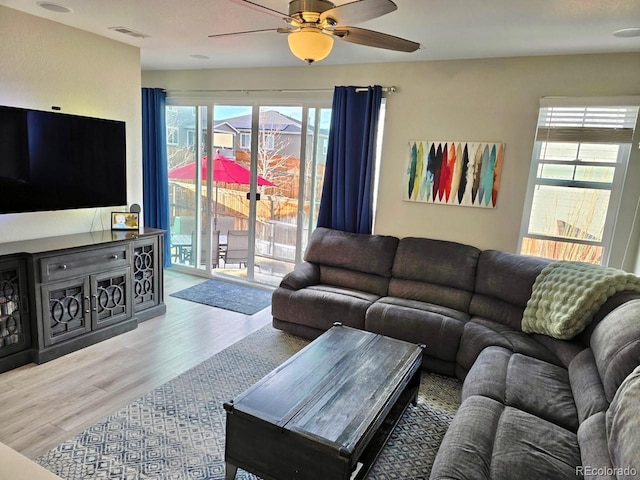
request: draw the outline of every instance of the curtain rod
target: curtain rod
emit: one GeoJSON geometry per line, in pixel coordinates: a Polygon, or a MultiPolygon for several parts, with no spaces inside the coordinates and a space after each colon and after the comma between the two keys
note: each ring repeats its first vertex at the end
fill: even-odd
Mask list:
{"type": "MultiPolygon", "coordinates": [[[[335,90],[332,88],[330,89],[232,89],[228,90],[220,89],[194,89],[172,90],[165,90],[165,92],[169,94],[184,93],[238,93],[242,94],[261,93],[331,93],[335,90]]],[[[382,91],[385,93],[393,93],[397,92],[397,86],[391,86],[389,87],[382,87],[382,91]]],[[[367,91],[367,87],[358,87],[355,91],[360,92],[367,91]]]]}

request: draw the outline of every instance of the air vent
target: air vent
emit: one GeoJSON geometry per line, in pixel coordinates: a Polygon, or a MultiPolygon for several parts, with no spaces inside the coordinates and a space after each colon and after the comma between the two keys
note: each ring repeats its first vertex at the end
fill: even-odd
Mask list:
{"type": "Polygon", "coordinates": [[[109,29],[131,36],[135,38],[146,38],[150,37],[149,35],[138,32],[135,31],[123,26],[116,26],[114,27],[109,27],[109,29]]]}

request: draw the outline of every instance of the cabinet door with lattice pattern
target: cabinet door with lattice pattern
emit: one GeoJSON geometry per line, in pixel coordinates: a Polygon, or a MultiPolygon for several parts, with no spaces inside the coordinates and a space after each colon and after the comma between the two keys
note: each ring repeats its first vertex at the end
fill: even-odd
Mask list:
{"type": "Polygon", "coordinates": [[[159,276],[159,247],[157,238],[137,239],[134,244],[133,270],[134,286],[134,297],[135,311],[138,312],[157,305],[160,301],[159,276]]]}
{"type": "Polygon", "coordinates": [[[119,322],[130,318],[132,314],[132,297],[131,278],[130,267],[107,272],[92,276],[91,288],[92,292],[91,308],[92,316],[92,330],[96,330],[119,322]]]}
{"type": "Polygon", "coordinates": [[[45,346],[49,346],[86,333],[91,330],[91,303],[89,277],[82,277],[73,279],[47,284],[41,287],[43,329],[45,346]]]}
{"type": "Polygon", "coordinates": [[[26,278],[26,271],[23,262],[18,260],[0,262],[0,358],[28,347],[30,343],[29,334],[29,324],[26,309],[26,290],[25,286],[26,278]]]}

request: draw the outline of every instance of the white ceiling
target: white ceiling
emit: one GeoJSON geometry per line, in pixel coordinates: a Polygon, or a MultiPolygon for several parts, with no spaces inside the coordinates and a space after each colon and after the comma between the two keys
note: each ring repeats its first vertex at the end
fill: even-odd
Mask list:
{"type": "MultiPolygon", "coordinates": [[[[421,49],[413,53],[395,52],[336,41],[332,53],[321,64],[344,64],[539,55],[626,52],[640,52],[640,37],[620,38],[612,35],[618,29],[640,27],[640,0],[395,0],[399,10],[357,26],[409,39],[421,43],[421,49]]],[[[285,35],[274,33],[258,33],[214,39],[207,37],[211,34],[286,26],[279,19],[239,5],[228,0],[50,0],[74,10],[67,14],[48,11],[37,5],[38,0],[0,0],[0,4],[25,12],[140,47],[142,70],[276,66],[305,66],[289,52],[285,35]],[[144,39],[136,39],[108,29],[117,26],[122,26],[150,36],[144,39]],[[206,55],[209,59],[194,59],[189,55],[206,55]]],[[[288,0],[254,0],[272,9],[288,12],[288,0]]],[[[334,0],[337,6],[352,0],[334,0]]]]}

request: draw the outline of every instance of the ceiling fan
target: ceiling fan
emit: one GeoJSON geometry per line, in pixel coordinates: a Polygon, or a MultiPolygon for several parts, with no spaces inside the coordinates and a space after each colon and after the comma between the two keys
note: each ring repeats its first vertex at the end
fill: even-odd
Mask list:
{"type": "Polygon", "coordinates": [[[288,34],[288,41],[291,52],[297,57],[310,64],[326,58],[332,50],[334,37],[352,43],[397,51],[412,52],[420,47],[419,43],[379,32],[345,25],[363,22],[382,16],[397,9],[396,4],[390,0],[359,0],[337,6],[328,0],[290,0],[289,5],[289,13],[286,14],[249,0],[230,0],[230,1],[267,14],[279,17],[289,25],[284,27],[210,35],[211,38],[270,31],[288,34]]]}

